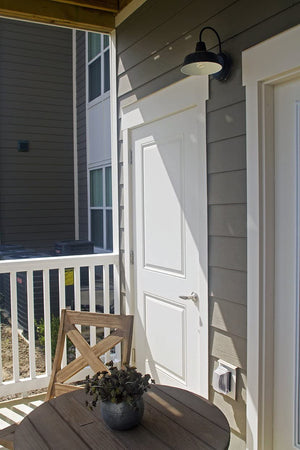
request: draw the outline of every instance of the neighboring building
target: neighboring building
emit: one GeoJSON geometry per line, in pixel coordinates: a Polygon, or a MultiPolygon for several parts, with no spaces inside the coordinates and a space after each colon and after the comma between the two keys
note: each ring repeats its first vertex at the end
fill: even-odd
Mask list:
{"type": "Polygon", "coordinates": [[[109,36],[94,33],[76,32],[77,46],[77,87],[78,165],[79,235],[81,239],[89,239],[94,242],[96,251],[112,251],[112,210],[111,177],[110,86],[110,61],[109,36]]]}
{"type": "Polygon", "coordinates": [[[39,249],[51,249],[56,240],[74,239],[74,179],[73,146],[72,89],[72,30],[57,28],[25,22],[0,19],[0,74],[1,78],[0,95],[0,238],[2,244],[21,244],[28,248],[39,249]]]}
{"type": "Polygon", "coordinates": [[[110,66],[109,36],[94,33],[76,32],[76,50],[72,44],[72,30],[24,22],[1,19],[0,28],[1,85],[0,90],[0,131],[0,244],[18,244],[30,249],[52,251],[56,241],[79,239],[89,239],[95,242],[95,251],[112,251],[111,157],[110,138],[110,66]],[[77,98],[77,135],[74,141],[73,124],[73,103],[77,98]],[[73,85],[73,64],[77,59],[76,90],[73,85]]]}

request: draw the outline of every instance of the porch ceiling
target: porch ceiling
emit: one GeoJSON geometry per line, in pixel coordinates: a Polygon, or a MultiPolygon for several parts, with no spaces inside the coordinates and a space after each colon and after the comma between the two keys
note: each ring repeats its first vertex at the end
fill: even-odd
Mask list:
{"type": "Polygon", "coordinates": [[[15,19],[19,19],[62,26],[101,32],[111,32],[115,27],[115,17],[120,12],[129,4],[135,2],[135,0],[24,0],[0,0],[0,16],[15,19]]]}

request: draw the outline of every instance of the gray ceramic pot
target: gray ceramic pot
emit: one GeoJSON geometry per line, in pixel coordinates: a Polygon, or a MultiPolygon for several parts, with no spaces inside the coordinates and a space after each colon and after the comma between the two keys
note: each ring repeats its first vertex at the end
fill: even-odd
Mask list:
{"type": "Polygon", "coordinates": [[[140,423],[144,412],[144,405],[143,398],[140,398],[136,404],[136,409],[131,406],[127,403],[123,402],[116,404],[109,402],[100,402],[100,408],[103,420],[111,429],[120,430],[126,430],[132,428],[140,423]]]}

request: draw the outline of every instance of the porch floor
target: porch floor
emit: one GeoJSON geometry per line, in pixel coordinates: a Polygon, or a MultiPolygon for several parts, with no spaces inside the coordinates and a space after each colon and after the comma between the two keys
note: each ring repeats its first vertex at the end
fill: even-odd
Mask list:
{"type": "MultiPolygon", "coordinates": [[[[33,410],[44,402],[45,396],[46,393],[42,393],[34,395],[28,397],[18,398],[6,401],[0,402],[0,429],[3,429],[10,425],[15,423],[19,423],[23,418],[33,410]]],[[[1,450],[2,449],[6,448],[0,445],[0,446],[1,450]]]]}

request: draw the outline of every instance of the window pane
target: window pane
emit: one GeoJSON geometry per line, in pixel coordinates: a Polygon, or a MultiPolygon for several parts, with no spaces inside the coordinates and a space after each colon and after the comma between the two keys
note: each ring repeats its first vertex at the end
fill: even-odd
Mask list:
{"type": "Polygon", "coordinates": [[[103,206],[103,171],[102,169],[98,169],[90,172],[90,206],[92,207],[96,207],[103,206]]]}
{"type": "Polygon", "coordinates": [[[112,210],[106,210],[106,238],[107,250],[112,250],[113,248],[113,242],[112,223],[112,210]]]}
{"type": "Polygon", "coordinates": [[[109,89],[110,91],[110,67],[109,54],[109,50],[104,53],[104,92],[107,92],[109,89]]]}
{"type": "Polygon", "coordinates": [[[101,57],[98,57],[94,62],[89,65],[89,101],[90,101],[97,97],[101,94],[101,57]]]}
{"type": "Polygon", "coordinates": [[[103,45],[104,49],[109,46],[109,36],[104,34],[103,37],[103,45]]]}
{"type": "Polygon", "coordinates": [[[103,210],[91,210],[91,238],[94,243],[95,246],[98,247],[103,248],[104,246],[103,233],[103,210]]]}
{"type": "Polygon", "coordinates": [[[95,56],[100,53],[101,49],[101,35],[96,33],[88,33],[88,61],[92,60],[95,56]]]}
{"type": "Polygon", "coordinates": [[[106,206],[112,206],[112,186],[111,171],[111,167],[106,167],[105,170],[105,179],[106,197],[106,206]]]}

